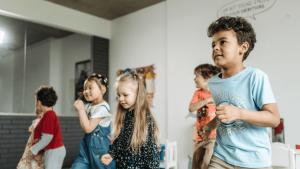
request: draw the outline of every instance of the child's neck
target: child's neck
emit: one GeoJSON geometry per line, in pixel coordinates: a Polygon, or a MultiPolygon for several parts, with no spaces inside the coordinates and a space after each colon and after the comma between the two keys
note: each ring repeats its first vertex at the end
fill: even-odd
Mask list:
{"type": "Polygon", "coordinates": [[[202,88],[200,88],[204,91],[209,92],[210,91],[208,85],[206,87],[202,88]]]}
{"type": "Polygon", "coordinates": [[[234,67],[226,68],[222,68],[222,77],[220,78],[224,79],[229,78],[239,73],[245,69],[245,68],[242,64],[234,67]]]}
{"type": "Polygon", "coordinates": [[[101,99],[99,99],[92,101],[92,105],[90,106],[93,106],[101,103],[105,101],[104,100],[102,97],[101,99]]]}
{"type": "Polygon", "coordinates": [[[47,113],[48,111],[52,111],[53,109],[53,107],[51,107],[43,106],[42,109],[43,114],[47,113]]]}

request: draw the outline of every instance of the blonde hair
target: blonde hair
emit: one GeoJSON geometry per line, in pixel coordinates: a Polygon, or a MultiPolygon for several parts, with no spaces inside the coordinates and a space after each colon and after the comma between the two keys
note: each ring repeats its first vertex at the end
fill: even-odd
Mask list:
{"type": "MultiPolygon", "coordinates": [[[[131,140],[130,147],[134,152],[137,152],[142,145],[145,137],[147,134],[148,127],[147,122],[147,114],[151,115],[154,125],[154,137],[157,147],[160,149],[159,145],[160,133],[156,122],[151,112],[145,88],[141,80],[136,74],[130,73],[125,73],[117,78],[117,83],[116,81],[115,86],[116,90],[118,86],[125,82],[131,82],[132,84],[133,90],[136,94],[136,98],[134,114],[134,128],[131,140]]],[[[120,103],[119,103],[116,110],[114,120],[113,131],[112,131],[114,139],[118,137],[121,132],[123,126],[123,122],[125,118],[125,113],[126,111],[120,103]]]]}

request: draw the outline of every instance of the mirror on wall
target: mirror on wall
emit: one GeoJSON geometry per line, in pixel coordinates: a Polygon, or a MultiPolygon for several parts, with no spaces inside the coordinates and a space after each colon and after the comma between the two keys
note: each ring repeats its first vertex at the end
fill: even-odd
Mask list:
{"type": "Polygon", "coordinates": [[[58,115],[67,115],[78,114],[73,107],[74,99],[76,77],[75,65],[83,61],[87,61],[91,59],[92,37],[52,27],[0,15],[0,96],[0,113],[33,113],[35,106],[35,90],[42,85],[53,86],[58,95],[58,100],[54,108],[58,115]]]}

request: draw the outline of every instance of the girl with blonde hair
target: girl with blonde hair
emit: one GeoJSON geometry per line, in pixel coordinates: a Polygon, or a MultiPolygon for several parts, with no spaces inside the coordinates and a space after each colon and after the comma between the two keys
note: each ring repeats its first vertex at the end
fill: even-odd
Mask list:
{"type": "Polygon", "coordinates": [[[150,106],[148,102],[145,88],[140,78],[136,74],[130,73],[126,73],[118,77],[115,87],[117,91],[119,103],[116,110],[112,134],[114,141],[112,145],[109,148],[108,154],[102,156],[101,160],[106,166],[113,160],[115,160],[116,168],[159,168],[160,156],[159,138],[160,136],[158,127],[150,109],[150,106]]]}

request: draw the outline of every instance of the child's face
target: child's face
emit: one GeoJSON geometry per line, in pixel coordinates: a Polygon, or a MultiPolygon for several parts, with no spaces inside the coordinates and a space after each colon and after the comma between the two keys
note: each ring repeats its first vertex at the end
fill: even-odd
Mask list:
{"type": "Polygon", "coordinates": [[[202,76],[200,72],[195,72],[195,76],[196,76],[194,79],[196,86],[196,88],[200,88],[206,90],[208,89],[208,83],[207,85],[208,79],[206,79],[202,76]]]}
{"type": "Polygon", "coordinates": [[[40,100],[37,100],[37,97],[35,100],[35,106],[36,112],[42,112],[42,105],[40,100]]]}
{"type": "Polygon", "coordinates": [[[234,66],[238,64],[242,63],[243,57],[244,52],[243,54],[242,48],[239,44],[234,31],[230,30],[229,31],[225,30],[217,32],[213,35],[212,40],[212,50],[213,48],[212,54],[212,58],[215,64],[220,67],[224,69],[234,66]]]}
{"type": "Polygon", "coordinates": [[[118,85],[117,90],[118,100],[121,105],[122,105],[124,109],[128,109],[130,110],[134,109],[137,95],[136,94],[133,89],[133,84],[130,82],[122,82],[118,85]]]}
{"type": "Polygon", "coordinates": [[[84,94],[86,100],[89,101],[99,100],[99,98],[103,98],[103,94],[98,85],[97,85],[95,81],[91,80],[91,81],[86,80],[84,86],[84,90],[83,94],[84,94]]]}

